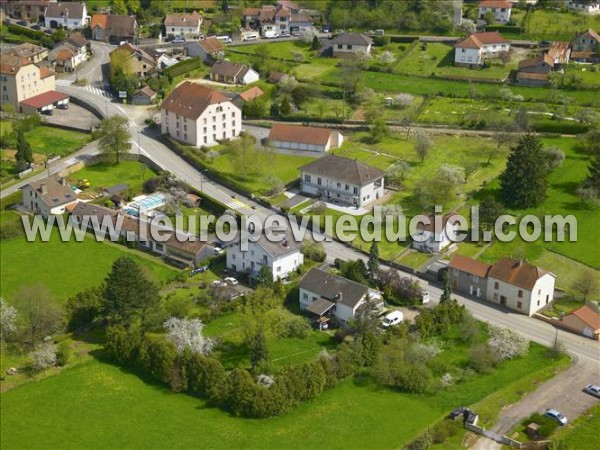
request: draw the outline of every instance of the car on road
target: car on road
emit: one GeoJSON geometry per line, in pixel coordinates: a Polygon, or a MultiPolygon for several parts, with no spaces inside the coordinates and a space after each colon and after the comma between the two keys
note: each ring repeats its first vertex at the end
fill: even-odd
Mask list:
{"type": "Polygon", "coordinates": [[[600,385],[589,384],[582,390],[586,393],[589,394],[598,398],[600,398],[600,385]]]}
{"type": "Polygon", "coordinates": [[[231,285],[237,285],[239,281],[232,277],[227,277],[223,279],[225,282],[231,285]]]}
{"type": "Polygon", "coordinates": [[[66,102],[65,104],[61,104],[57,106],[58,109],[67,110],[69,109],[69,106],[66,102]]]}
{"type": "Polygon", "coordinates": [[[561,425],[566,425],[568,422],[568,420],[563,414],[556,410],[552,409],[549,409],[545,412],[544,416],[549,418],[555,421],[561,425]]]}
{"type": "Polygon", "coordinates": [[[53,109],[48,109],[41,111],[42,114],[47,115],[53,115],[53,109]]]}

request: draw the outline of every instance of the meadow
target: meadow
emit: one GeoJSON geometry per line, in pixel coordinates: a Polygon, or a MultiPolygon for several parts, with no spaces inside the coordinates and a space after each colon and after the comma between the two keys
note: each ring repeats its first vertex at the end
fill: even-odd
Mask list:
{"type": "Polygon", "coordinates": [[[70,175],[69,178],[72,183],[77,184],[79,180],[88,180],[90,183],[90,191],[99,192],[104,189],[123,183],[127,185],[132,192],[137,194],[141,192],[144,181],[156,176],[155,172],[144,164],[136,161],[122,161],[118,164],[103,162],[88,166],[70,175]]]}

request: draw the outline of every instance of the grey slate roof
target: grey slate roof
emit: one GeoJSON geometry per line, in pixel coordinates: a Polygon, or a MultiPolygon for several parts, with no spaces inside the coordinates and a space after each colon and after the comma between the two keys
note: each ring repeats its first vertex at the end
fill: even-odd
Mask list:
{"type": "Polygon", "coordinates": [[[342,304],[354,308],[369,291],[368,287],[361,284],[316,268],[312,268],[304,277],[299,285],[300,288],[314,293],[329,301],[342,304]]]}
{"type": "Polygon", "coordinates": [[[356,160],[331,154],[330,154],[302,166],[299,170],[313,175],[327,177],[353,184],[363,186],[373,182],[383,177],[385,173],[379,169],[356,160]]]}
{"type": "Polygon", "coordinates": [[[357,45],[362,45],[366,46],[372,43],[372,39],[368,36],[358,33],[344,33],[339,35],[332,39],[332,44],[357,45]]]}

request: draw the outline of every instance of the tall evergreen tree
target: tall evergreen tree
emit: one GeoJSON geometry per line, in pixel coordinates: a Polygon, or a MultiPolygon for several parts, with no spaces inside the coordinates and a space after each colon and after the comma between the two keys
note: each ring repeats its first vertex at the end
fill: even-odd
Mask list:
{"type": "Polygon", "coordinates": [[[269,362],[269,355],[266,343],[266,341],[263,329],[259,328],[253,338],[252,343],[252,353],[251,360],[253,371],[262,365],[269,362]]]}
{"type": "Polygon", "coordinates": [[[595,151],[595,153],[591,157],[590,163],[588,167],[588,176],[585,183],[586,186],[592,188],[597,192],[600,193],[600,148],[595,151]]]}
{"type": "Polygon", "coordinates": [[[445,271],[443,277],[444,285],[442,294],[440,298],[440,303],[444,303],[450,300],[452,292],[451,288],[450,279],[449,281],[448,271],[445,271]]]}
{"type": "Polygon", "coordinates": [[[370,250],[369,257],[367,265],[371,281],[373,281],[379,267],[380,262],[379,259],[379,251],[377,242],[373,241],[371,245],[370,250]]]}
{"type": "Polygon", "coordinates": [[[505,171],[500,176],[501,189],[500,196],[504,204],[511,207],[520,208],[527,208],[536,206],[543,202],[546,196],[547,180],[548,174],[540,141],[538,137],[532,134],[527,134],[520,139],[517,146],[512,148],[510,153],[505,171]]]}
{"type": "Polygon", "coordinates": [[[24,161],[30,163],[33,161],[32,150],[30,145],[25,136],[23,126],[19,126],[17,133],[17,151],[15,156],[17,161],[24,161]]]}

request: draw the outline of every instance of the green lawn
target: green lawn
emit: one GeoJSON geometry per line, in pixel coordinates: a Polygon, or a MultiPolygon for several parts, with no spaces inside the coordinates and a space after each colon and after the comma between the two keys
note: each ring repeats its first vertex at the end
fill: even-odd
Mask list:
{"type": "Polygon", "coordinates": [[[337,63],[336,59],[328,58],[315,58],[309,63],[305,63],[298,66],[295,69],[296,78],[300,80],[304,80],[311,81],[323,76],[333,69],[337,63]]]}
{"type": "Polygon", "coordinates": [[[497,60],[491,60],[491,66],[480,70],[474,70],[454,66],[454,48],[451,44],[437,43],[427,43],[423,49],[422,45],[415,46],[409,54],[405,56],[401,63],[396,66],[396,71],[405,74],[427,76],[460,76],[464,77],[497,80],[504,80],[509,74],[510,70],[516,68],[518,56],[513,53],[511,61],[504,66],[497,60]]]}
{"type": "MultiPolygon", "coordinates": [[[[117,258],[127,255],[146,268],[151,279],[159,283],[167,281],[177,273],[176,269],[163,263],[159,258],[109,242],[98,242],[89,235],[81,242],[62,242],[56,228],[48,242],[27,242],[24,237],[0,241],[0,251],[2,255],[1,295],[9,300],[23,287],[40,283],[46,286],[59,301],[64,302],[71,296],[87,288],[100,284],[108,273],[112,264],[117,258]]],[[[1,216],[15,213],[6,211],[1,216]]]]}
{"type": "Polygon", "coordinates": [[[25,135],[31,146],[34,153],[38,153],[52,155],[58,155],[62,156],[67,155],[77,150],[90,141],[90,135],[85,133],[44,126],[39,126],[34,129],[26,133],[25,135]]]}
{"type": "Polygon", "coordinates": [[[108,163],[100,163],[88,166],[74,173],[69,176],[70,180],[76,185],[78,180],[87,179],[90,183],[90,189],[96,191],[122,183],[127,184],[131,190],[137,194],[141,192],[144,181],[153,177],[157,174],[145,165],[136,161],[123,161],[118,164],[108,163]]]}
{"type": "Polygon", "coordinates": [[[566,450],[591,450],[597,447],[594,443],[598,443],[598,431],[600,428],[600,404],[592,408],[582,416],[568,426],[559,430],[556,437],[556,441],[564,443],[566,450]]]}
{"type": "MultiPolygon", "coordinates": [[[[271,41],[266,44],[271,56],[277,58],[292,60],[294,60],[294,53],[301,53],[307,60],[311,55],[310,44],[299,41],[291,41],[277,42],[271,41]]],[[[250,45],[231,47],[229,47],[237,52],[240,52],[252,55],[264,45],[264,42],[254,45],[250,45]]]]}
{"type": "Polygon", "coordinates": [[[1,445],[5,448],[124,448],[191,448],[306,448],[322,446],[324,437],[320,431],[324,424],[335,424],[335,431],[344,438],[328,440],[327,446],[331,448],[382,449],[401,447],[459,405],[470,405],[487,397],[500,387],[504,389],[539,371],[552,366],[555,362],[548,359],[542,346],[533,345],[527,358],[506,362],[492,374],[479,376],[433,395],[404,394],[377,387],[367,381],[347,381],[313,401],[300,406],[285,416],[262,420],[252,420],[236,418],[191,396],[175,394],[160,386],[146,383],[136,375],[100,361],[95,361],[66,370],[62,374],[3,393],[1,397],[1,445]]]}
{"type": "Polygon", "coordinates": [[[573,39],[573,33],[584,31],[590,28],[597,30],[600,29],[600,17],[596,16],[591,16],[569,12],[564,13],[550,10],[536,9],[525,25],[525,35],[519,39],[527,39],[527,36],[534,36],[538,39],[559,40],[564,40],[569,41],[573,39]]]}

